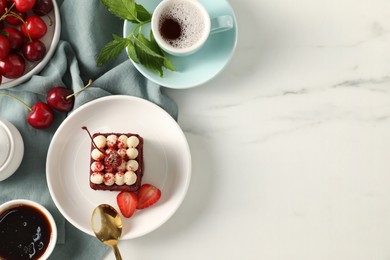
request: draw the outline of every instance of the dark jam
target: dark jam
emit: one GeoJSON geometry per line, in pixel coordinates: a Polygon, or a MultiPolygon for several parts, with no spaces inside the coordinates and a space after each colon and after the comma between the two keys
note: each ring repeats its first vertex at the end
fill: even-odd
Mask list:
{"type": "Polygon", "coordinates": [[[12,260],[37,259],[42,256],[49,244],[52,230],[48,219],[40,210],[32,206],[26,205],[19,205],[5,210],[0,216],[0,259],[12,260]]]}
{"type": "Polygon", "coordinates": [[[166,18],[163,18],[160,24],[160,30],[161,36],[167,40],[174,40],[179,39],[182,33],[182,29],[180,23],[176,20],[168,17],[164,17],[166,18]]]}

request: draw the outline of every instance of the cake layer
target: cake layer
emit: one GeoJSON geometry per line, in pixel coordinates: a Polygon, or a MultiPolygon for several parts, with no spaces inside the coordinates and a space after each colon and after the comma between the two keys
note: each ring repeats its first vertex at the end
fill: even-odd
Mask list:
{"type": "Polygon", "coordinates": [[[90,172],[89,179],[90,187],[95,190],[124,191],[136,191],[140,188],[143,174],[143,150],[144,140],[140,135],[131,133],[96,133],[92,135],[93,141],[91,144],[90,161],[90,172]]]}

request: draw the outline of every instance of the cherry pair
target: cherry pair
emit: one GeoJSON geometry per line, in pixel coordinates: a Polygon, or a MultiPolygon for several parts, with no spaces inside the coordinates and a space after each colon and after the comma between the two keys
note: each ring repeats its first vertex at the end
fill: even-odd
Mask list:
{"type": "Polygon", "coordinates": [[[53,109],[62,112],[67,112],[72,109],[74,104],[75,96],[76,95],[91,85],[92,81],[93,80],[89,80],[88,84],[81,89],[80,91],[76,92],[71,91],[71,90],[61,86],[57,86],[50,90],[47,96],[46,101],[48,103],[42,102],[38,102],[31,107],[24,102],[20,99],[10,94],[0,93],[0,95],[8,96],[17,100],[25,106],[29,111],[27,115],[27,121],[33,128],[41,129],[50,127],[54,119],[54,114],[53,109]]]}

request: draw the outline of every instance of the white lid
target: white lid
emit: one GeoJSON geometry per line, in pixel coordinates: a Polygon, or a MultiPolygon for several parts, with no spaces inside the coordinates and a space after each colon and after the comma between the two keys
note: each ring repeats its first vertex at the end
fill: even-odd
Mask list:
{"type": "Polygon", "coordinates": [[[0,124],[0,167],[6,162],[10,152],[11,146],[10,148],[11,143],[10,142],[10,138],[5,128],[5,126],[4,124],[0,124]]]}

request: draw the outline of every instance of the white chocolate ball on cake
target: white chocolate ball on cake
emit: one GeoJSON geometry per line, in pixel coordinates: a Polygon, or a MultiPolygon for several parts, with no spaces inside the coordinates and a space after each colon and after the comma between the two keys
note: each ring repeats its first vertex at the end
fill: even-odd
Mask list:
{"type": "Polygon", "coordinates": [[[96,161],[91,164],[91,168],[92,172],[102,172],[104,170],[104,166],[103,163],[99,162],[100,161],[96,161]]]}
{"type": "Polygon", "coordinates": [[[134,172],[138,170],[139,165],[137,161],[135,160],[129,160],[128,162],[127,160],[126,166],[126,170],[129,171],[134,171],[134,172]]]}
{"type": "Polygon", "coordinates": [[[106,145],[106,137],[102,135],[99,135],[95,137],[94,136],[93,140],[96,146],[101,149],[102,147],[103,149],[106,145]]]}
{"type": "Polygon", "coordinates": [[[119,156],[123,159],[124,159],[127,154],[127,153],[126,149],[122,148],[119,148],[117,152],[119,156]]]}
{"type": "Polygon", "coordinates": [[[137,147],[139,143],[139,139],[135,136],[131,136],[127,139],[127,143],[128,147],[132,147],[133,148],[137,147]]]}
{"type": "Polygon", "coordinates": [[[104,184],[108,186],[112,186],[115,182],[115,175],[112,173],[105,173],[104,176],[104,184]]]}
{"type": "Polygon", "coordinates": [[[128,137],[125,135],[120,135],[118,138],[118,146],[119,148],[123,148],[126,149],[127,147],[127,143],[128,137]]]}
{"type": "Polygon", "coordinates": [[[126,151],[126,153],[129,159],[133,159],[137,158],[138,154],[138,150],[134,148],[128,148],[126,151]]]}
{"type": "Polygon", "coordinates": [[[98,149],[97,150],[96,148],[92,150],[91,155],[92,159],[96,161],[100,161],[104,159],[105,155],[98,149]]]}
{"type": "Polygon", "coordinates": [[[117,143],[118,137],[118,136],[113,134],[108,136],[107,137],[107,146],[110,147],[115,147],[117,143]]]}
{"type": "Polygon", "coordinates": [[[124,181],[126,184],[127,185],[131,185],[135,183],[137,179],[137,175],[132,171],[127,171],[124,175],[124,181]]]}
{"type": "Polygon", "coordinates": [[[125,182],[125,180],[124,173],[120,171],[116,173],[115,174],[115,183],[116,185],[120,185],[120,186],[124,184],[125,182]]]}
{"type": "Polygon", "coordinates": [[[95,184],[102,184],[104,179],[104,174],[101,172],[93,172],[90,177],[91,182],[95,184]]]}

